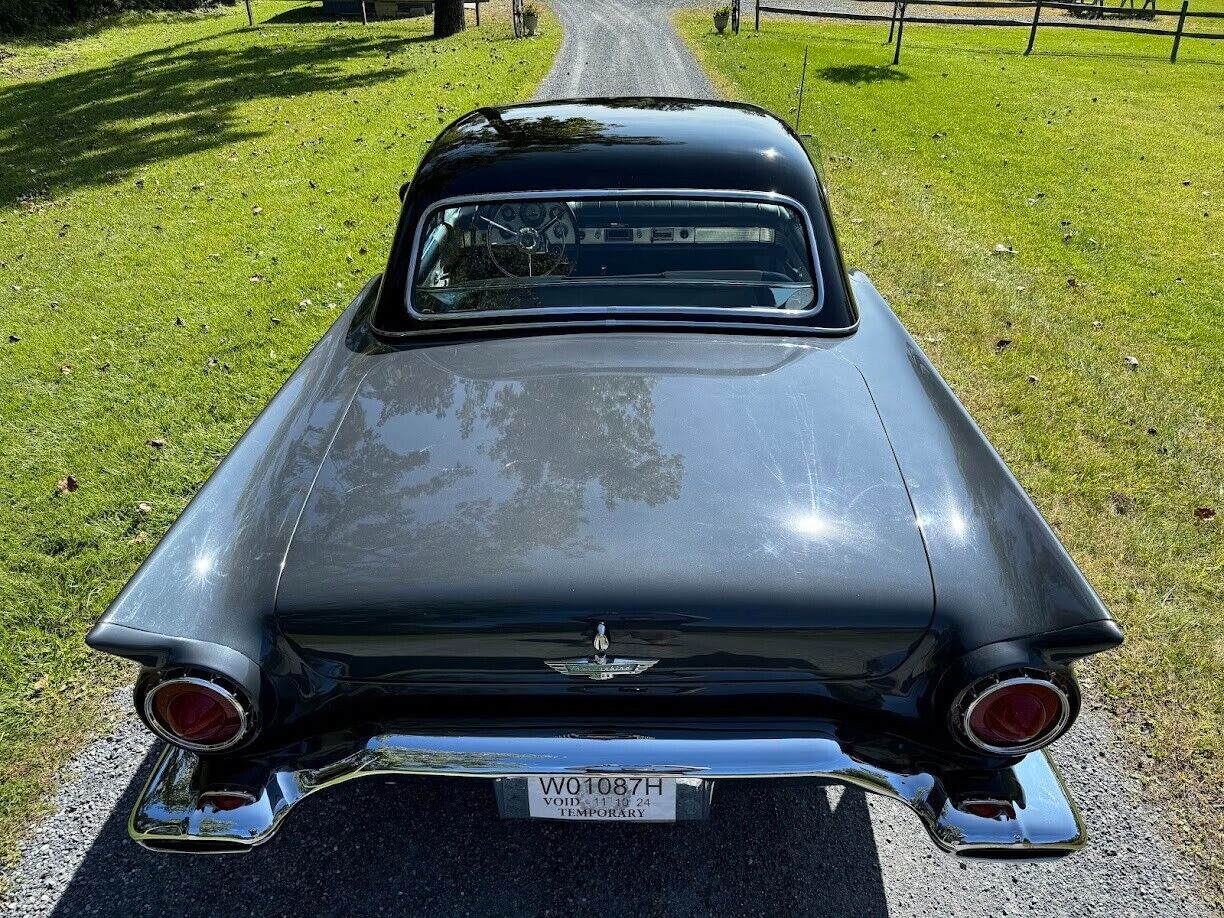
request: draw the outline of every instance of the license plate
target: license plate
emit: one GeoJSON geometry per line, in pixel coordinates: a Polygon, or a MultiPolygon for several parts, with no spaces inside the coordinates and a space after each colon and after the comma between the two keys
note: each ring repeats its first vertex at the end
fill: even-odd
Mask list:
{"type": "Polygon", "coordinates": [[[638,776],[628,777],[594,776],[540,776],[527,779],[529,815],[534,818],[567,820],[646,822],[670,822],[676,820],[677,778],[638,776]]]}

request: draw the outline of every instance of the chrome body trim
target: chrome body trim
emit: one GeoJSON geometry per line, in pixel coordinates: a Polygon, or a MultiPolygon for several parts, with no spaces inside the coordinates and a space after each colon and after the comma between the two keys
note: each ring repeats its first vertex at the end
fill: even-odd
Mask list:
{"type": "Polygon", "coordinates": [[[1071,708],[1070,701],[1066,693],[1053,679],[1045,679],[1028,676],[1015,676],[978,688],[983,684],[981,680],[963,691],[954,704],[952,710],[959,711],[966,697],[973,696],[960,718],[959,728],[968,742],[978,748],[994,754],[1015,755],[1028,753],[1047,745],[1057,739],[1068,725],[1071,708]],[[1060,715],[1053,726],[1043,731],[1033,741],[1015,746],[999,746],[986,743],[975,735],[970,726],[970,718],[979,703],[1001,689],[1017,684],[1038,684],[1050,689],[1058,696],[1060,703],[1060,715]]]}
{"type": "Polygon", "coordinates": [[[567,675],[586,678],[598,681],[606,681],[621,675],[640,675],[658,663],[658,659],[611,658],[601,655],[591,658],[580,658],[568,660],[545,660],[544,664],[555,671],[567,675]]]}
{"type": "Polygon", "coordinates": [[[696,316],[705,315],[725,317],[729,314],[771,318],[784,318],[789,322],[810,317],[820,312],[825,302],[826,283],[815,254],[818,250],[813,221],[806,208],[796,199],[779,193],[732,190],[654,188],[648,189],[559,190],[465,195],[437,200],[419,219],[413,233],[404,293],[405,305],[411,317],[419,321],[461,325],[472,319],[518,316],[587,316],[596,315],[623,316],[659,313],[696,316]],[[551,307],[447,313],[422,313],[416,310],[412,302],[422,235],[429,218],[436,211],[451,207],[507,200],[511,198],[516,201],[535,198],[547,200],[563,199],[598,200],[613,198],[663,198],[747,201],[786,205],[799,214],[803,222],[809,247],[808,260],[817,295],[814,304],[805,310],[788,311],[775,308],[681,307],[638,306],[628,307],[551,307]]]}
{"type": "Polygon", "coordinates": [[[217,752],[232,748],[243,740],[249,732],[250,724],[246,709],[239,698],[233,691],[213,680],[194,676],[178,676],[158,682],[149,689],[144,698],[143,711],[146,724],[151,730],[168,743],[193,751],[217,752]],[[190,742],[178,737],[162,725],[156,716],[153,707],[153,701],[158,692],[170,685],[185,683],[206,688],[219,694],[237,711],[239,718],[239,730],[232,739],[220,744],[199,744],[190,742]]]}
{"type": "Polygon", "coordinates": [[[1070,854],[1086,844],[1086,829],[1046,751],[1032,752],[1012,767],[992,774],[995,786],[1008,788],[1005,802],[1013,806],[1015,818],[977,816],[961,808],[981,796],[929,773],[899,774],[854,759],[833,739],[820,736],[718,739],[520,735],[458,736],[384,734],[320,767],[273,769],[252,804],[221,812],[199,804],[199,756],[173,746],[164,751],[130,814],[129,833],[139,843],[156,850],[215,852],[244,851],[270,839],[296,804],[308,795],[352,779],[380,775],[403,775],[493,778],[590,773],[623,776],[666,774],[707,779],[810,778],[847,784],[900,801],[916,813],[940,850],[973,857],[1036,858],[1070,854]]]}

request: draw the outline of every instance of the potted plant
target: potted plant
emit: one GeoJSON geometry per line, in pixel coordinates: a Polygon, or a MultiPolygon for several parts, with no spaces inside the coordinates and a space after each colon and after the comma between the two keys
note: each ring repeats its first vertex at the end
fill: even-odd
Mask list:
{"type": "Polygon", "coordinates": [[[731,11],[730,6],[724,5],[714,10],[713,15],[713,21],[716,29],[719,34],[724,32],[728,24],[731,11]]]}
{"type": "Polygon", "coordinates": [[[538,24],[538,9],[533,3],[527,3],[523,8],[522,16],[524,29],[527,35],[535,35],[538,24]]]}

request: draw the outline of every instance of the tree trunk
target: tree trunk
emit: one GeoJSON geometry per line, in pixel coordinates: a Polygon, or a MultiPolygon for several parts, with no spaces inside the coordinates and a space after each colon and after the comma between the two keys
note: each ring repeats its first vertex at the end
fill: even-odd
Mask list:
{"type": "Polygon", "coordinates": [[[465,9],[463,0],[434,0],[434,37],[439,38],[447,37],[464,30],[466,25],[465,18],[465,9]]]}

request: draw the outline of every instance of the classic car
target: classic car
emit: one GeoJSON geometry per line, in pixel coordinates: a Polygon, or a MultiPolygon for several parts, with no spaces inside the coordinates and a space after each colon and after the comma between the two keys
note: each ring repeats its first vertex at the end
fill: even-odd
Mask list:
{"type": "Polygon", "coordinates": [[[1084,845],[1086,830],[1045,748],[1069,729],[1081,705],[1072,662],[1120,644],[1120,629],[1012,474],[868,279],[843,267],[823,185],[801,139],[774,115],[750,106],[666,99],[604,99],[478,109],[436,137],[406,188],[385,271],[359,293],[229,454],[88,635],[90,646],[140,663],[134,704],[150,730],[168,743],[131,813],[130,834],[149,849],[198,852],[241,851],[269,840],[298,800],[341,782],[370,775],[463,776],[490,782],[489,806],[506,817],[655,822],[707,818],[716,781],[792,778],[857,786],[907,804],[940,849],[967,857],[1059,857],[1084,845]]]}

